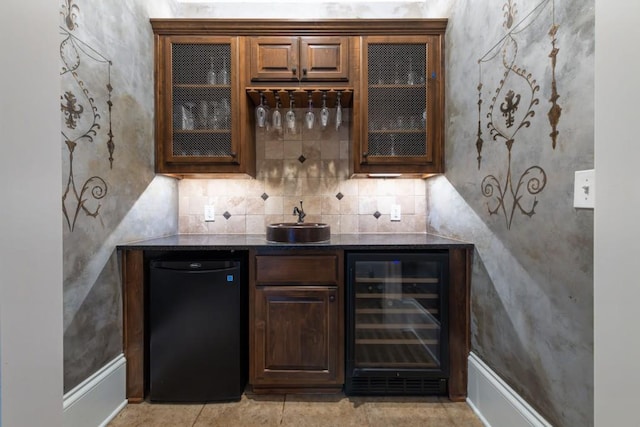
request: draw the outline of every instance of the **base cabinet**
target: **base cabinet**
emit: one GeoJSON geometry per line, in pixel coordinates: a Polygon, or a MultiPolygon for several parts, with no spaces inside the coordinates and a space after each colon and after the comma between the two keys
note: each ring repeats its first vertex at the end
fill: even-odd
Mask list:
{"type": "Polygon", "coordinates": [[[250,286],[250,383],[255,392],[273,393],[286,392],[340,391],[344,382],[344,306],[342,254],[334,251],[323,253],[300,253],[273,255],[258,254],[252,257],[253,280],[250,286]]]}

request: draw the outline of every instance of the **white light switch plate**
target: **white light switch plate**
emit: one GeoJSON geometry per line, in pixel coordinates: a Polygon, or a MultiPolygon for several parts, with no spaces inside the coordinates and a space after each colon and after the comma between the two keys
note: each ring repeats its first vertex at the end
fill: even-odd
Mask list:
{"type": "Polygon", "coordinates": [[[574,192],[574,208],[595,208],[595,170],[591,168],[591,170],[575,171],[574,192]]]}
{"type": "Polygon", "coordinates": [[[215,212],[214,205],[205,205],[204,208],[204,221],[207,222],[211,222],[215,221],[215,212]]]}
{"type": "Polygon", "coordinates": [[[398,204],[393,204],[392,206],[391,204],[390,219],[392,221],[401,221],[401,206],[398,204]]]}

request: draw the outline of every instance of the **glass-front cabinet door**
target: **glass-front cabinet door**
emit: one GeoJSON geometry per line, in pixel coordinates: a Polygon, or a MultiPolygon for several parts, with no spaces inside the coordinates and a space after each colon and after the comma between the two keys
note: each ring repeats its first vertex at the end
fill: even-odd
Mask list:
{"type": "Polygon", "coordinates": [[[347,259],[349,268],[347,354],[347,392],[415,394],[424,394],[445,392],[448,372],[448,312],[446,283],[448,266],[446,254],[350,254],[347,259]]]}
{"type": "Polygon", "coordinates": [[[158,67],[156,111],[160,118],[157,122],[156,170],[161,173],[184,172],[204,173],[211,172],[245,172],[241,164],[242,152],[239,119],[239,99],[237,87],[238,65],[237,38],[212,36],[167,36],[159,45],[158,57],[160,62],[158,67]]]}
{"type": "Polygon", "coordinates": [[[442,158],[442,93],[441,38],[437,36],[371,36],[363,38],[362,64],[367,76],[362,85],[363,106],[360,149],[357,155],[359,159],[355,172],[366,173],[400,173],[425,174],[442,172],[443,163],[442,158]]]}

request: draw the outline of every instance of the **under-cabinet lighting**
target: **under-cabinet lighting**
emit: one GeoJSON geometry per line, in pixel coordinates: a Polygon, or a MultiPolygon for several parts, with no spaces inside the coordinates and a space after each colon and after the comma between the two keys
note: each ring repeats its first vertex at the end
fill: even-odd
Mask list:
{"type": "Polygon", "coordinates": [[[402,174],[400,173],[372,173],[367,175],[369,176],[367,177],[374,178],[394,178],[402,176],[402,174]]]}

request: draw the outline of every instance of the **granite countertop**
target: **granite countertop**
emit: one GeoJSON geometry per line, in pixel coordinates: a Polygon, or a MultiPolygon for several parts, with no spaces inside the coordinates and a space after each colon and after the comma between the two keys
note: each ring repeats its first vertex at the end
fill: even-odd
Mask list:
{"type": "Polygon", "coordinates": [[[423,248],[434,249],[447,249],[452,247],[463,248],[473,248],[473,243],[456,240],[434,235],[421,233],[413,234],[332,234],[329,242],[299,244],[293,243],[277,243],[267,242],[265,234],[179,234],[157,238],[126,243],[117,246],[118,249],[165,250],[204,250],[227,249],[240,250],[254,248],[329,248],[352,249],[419,249],[423,248]]]}

